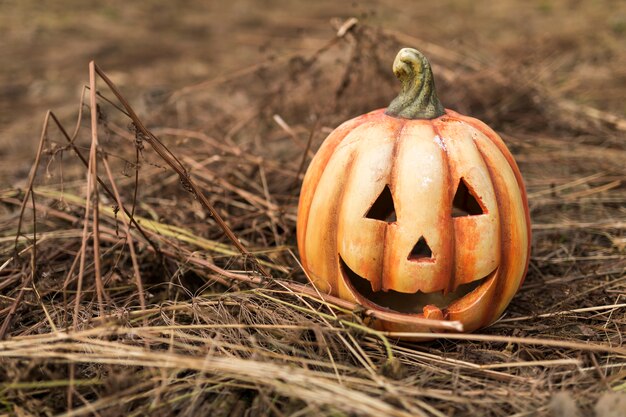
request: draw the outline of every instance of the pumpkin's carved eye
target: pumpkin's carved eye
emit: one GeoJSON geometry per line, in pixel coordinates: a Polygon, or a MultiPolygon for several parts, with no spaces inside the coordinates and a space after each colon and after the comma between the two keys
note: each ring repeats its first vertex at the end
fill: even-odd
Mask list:
{"type": "Polygon", "coordinates": [[[397,221],[395,208],[392,195],[388,185],[386,185],[371,207],[367,212],[365,216],[366,218],[383,221],[390,223],[397,221]]]}
{"type": "Polygon", "coordinates": [[[428,261],[433,259],[433,255],[431,250],[428,244],[422,235],[409,254],[407,259],[410,261],[428,261]]]}
{"type": "Polygon", "coordinates": [[[486,211],[483,207],[480,201],[474,194],[473,190],[468,186],[463,178],[461,178],[453,200],[452,217],[461,217],[466,216],[481,215],[486,213],[486,211]]]}

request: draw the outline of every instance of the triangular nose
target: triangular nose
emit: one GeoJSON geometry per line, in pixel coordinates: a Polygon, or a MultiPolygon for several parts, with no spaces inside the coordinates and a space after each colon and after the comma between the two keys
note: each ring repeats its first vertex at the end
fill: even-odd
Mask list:
{"type": "Polygon", "coordinates": [[[432,259],[433,257],[432,251],[428,244],[423,236],[421,236],[418,241],[414,246],[408,256],[408,260],[415,261],[419,261],[423,260],[432,259]]]}

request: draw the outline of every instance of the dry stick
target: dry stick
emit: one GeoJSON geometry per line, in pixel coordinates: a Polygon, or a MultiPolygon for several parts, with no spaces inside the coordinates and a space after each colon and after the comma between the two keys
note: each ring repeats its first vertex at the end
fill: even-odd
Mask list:
{"type": "Polygon", "coordinates": [[[560,223],[535,224],[531,225],[533,230],[560,230],[567,229],[571,230],[578,229],[626,229],[626,221],[611,221],[589,222],[581,222],[565,221],[560,223]]]}
{"type": "Polygon", "coordinates": [[[68,303],[69,305],[67,294],[67,289],[72,276],[73,276],[81,254],[77,253],[68,271],[64,280],[63,287],[63,324],[65,328],[69,327],[67,323],[68,321],[68,303]]]}
{"type": "Polygon", "coordinates": [[[605,389],[610,390],[611,388],[606,376],[602,370],[602,369],[596,357],[593,353],[590,353],[589,355],[591,359],[596,371],[605,387],[605,389]]]}
{"type": "Polygon", "coordinates": [[[36,271],[36,210],[33,192],[33,187],[44,146],[47,130],[51,112],[49,110],[45,117],[34,163],[31,169],[26,194],[21,204],[20,211],[15,239],[14,248],[15,254],[13,259],[18,259],[18,252],[17,248],[22,226],[24,214],[29,197],[32,199],[33,211],[33,225],[34,229],[33,236],[34,244],[31,259],[32,264],[30,277],[25,279],[0,329],[0,340],[3,340],[5,337],[13,317],[22,298],[29,282],[34,282],[34,278],[36,271]]]}
{"type": "MultiPolygon", "coordinates": [[[[97,144],[97,131],[94,132],[93,118],[96,111],[93,101],[91,99],[92,125],[92,140],[89,160],[87,164],[87,185],[85,205],[85,214],[82,235],[79,259],[79,268],[72,325],[73,330],[77,331],[80,306],[83,282],[85,272],[86,254],[91,206],[91,196],[94,172],[93,165],[96,158],[92,154],[95,150],[93,137],[95,132],[97,144]]],[[[74,389],[75,369],[75,363],[70,363],[69,368],[69,382],[67,392],[67,406],[68,410],[72,411],[74,389]]],[[[101,294],[98,292],[98,298],[100,310],[100,317],[104,317],[103,307],[101,300],[101,294]]],[[[95,245],[94,247],[94,255],[98,263],[96,269],[99,270],[99,253],[96,254],[95,245]]],[[[90,82],[95,84],[95,80],[92,76],[92,68],[90,64],[90,82]]],[[[94,235],[94,246],[96,243],[96,239],[94,235]]],[[[73,145],[73,140],[69,142],[73,145]]],[[[94,209],[94,214],[98,213],[94,209]]],[[[92,87],[92,91],[96,89],[92,87]]],[[[97,178],[97,171],[95,175],[97,178]]],[[[96,200],[96,207],[98,203],[96,200]]]]}
{"type": "MultiPolygon", "coordinates": [[[[90,86],[83,86],[80,97],[79,112],[74,132],[71,137],[71,138],[64,133],[69,142],[69,145],[73,147],[76,153],[80,154],[73,142],[76,138],[80,127],[80,122],[82,119],[82,112],[84,101],[84,94],[85,90],[91,90],[90,86]]],[[[139,147],[136,145],[135,178],[135,184],[133,200],[131,211],[131,222],[134,223],[133,218],[135,210],[138,188],[139,172],[139,147]]],[[[96,96],[101,98],[119,111],[128,116],[128,113],[99,92],[95,91],[96,96]]],[[[97,177],[99,184],[104,187],[106,192],[107,191],[106,187],[102,181],[97,177]]],[[[87,165],[86,161],[81,157],[86,167],[87,165]]],[[[114,197],[109,193],[110,198],[114,197]]],[[[61,124],[58,121],[57,119],[57,124],[61,124]]]]}
{"type": "MultiPolygon", "coordinates": [[[[0,340],[4,339],[18,306],[24,294],[25,290],[29,283],[34,283],[36,263],[36,210],[34,197],[34,193],[30,192],[33,206],[33,242],[31,254],[31,275],[25,280],[20,289],[17,296],[13,302],[0,329],[0,340]]],[[[17,253],[12,259],[18,259],[17,253]]]]}
{"type": "MultiPolygon", "coordinates": [[[[30,193],[32,200],[34,221],[36,214],[36,209],[33,191],[33,186],[36,175],[37,168],[38,168],[43,150],[43,146],[50,118],[58,122],[52,112],[48,110],[45,117],[39,144],[34,164],[31,170],[28,186],[27,194],[24,199],[20,210],[20,214],[16,236],[15,249],[17,249],[17,244],[21,231],[22,219],[28,197],[30,193]]],[[[20,290],[11,309],[6,318],[0,331],[0,341],[4,338],[6,332],[18,305],[24,293],[28,281],[26,281],[20,290]]],[[[36,269],[36,222],[34,222],[33,240],[34,242],[32,254],[31,280],[34,284],[34,277],[36,269]]],[[[68,409],[71,409],[73,400],[72,398],[73,388],[73,384],[68,385],[68,392],[67,401],[68,409]]],[[[75,373],[75,365],[71,363],[69,371],[70,375],[70,380],[73,381],[75,373]]],[[[77,134],[79,128],[80,120],[77,123],[75,135],[77,134]]],[[[81,113],[82,111],[82,103],[81,105],[81,113]]]]}
{"type": "MultiPolygon", "coordinates": [[[[17,252],[17,248],[23,220],[23,218],[28,199],[33,191],[33,187],[36,176],[36,172],[38,168],[41,159],[41,155],[43,152],[43,144],[44,146],[48,126],[51,112],[48,111],[45,117],[34,163],[32,166],[27,187],[27,191],[21,206],[20,211],[14,245],[15,252],[17,252]]],[[[32,210],[35,210],[34,205],[32,210]]]]}
{"type": "Polygon", "coordinates": [[[494,325],[497,325],[501,323],[516,322],[516,321],[533,320],[541,318],[553,317],[558,316],[569,314],[579,313],[586,312],[596,312],[606,310],[616,310],[622,308],[626,308],[626,303],[622,303],[620,304],[612,304],[600,306],[587,307],[578,309],[567,310],[541,314],[518,317],[509,318],[505,318],[497,321],[494,325]]]}
{"type": "Polygon", "coordinates": [[[268,206],[268,210],[266,212],[270,223],[270,227],[274,236],[275,245],[282,245],[284,242],[279,236],[276,226],[277,221],[279,216],[276,215],[275,211],[269,208],[272,204],[271,197],[264,168],[262,163],[258,163],[258,170],[262,185],[263,193],[267,202],[268,206]]]}
{"type": "Polygon", "coordinates": [[[131,218],[133,217],[135,212],[137,200],[139,183],[139,166],[140,150],[140,146],[137,142],[135,145],[135,174],[134,185],[133,198],[131,208],[131,218]]]}
{"type": "MultiPolygon", "coordinates": [[[[296,145],[300,146],[300,141],[296,133],[279,114],[274,114],[273,119],[278,126],[289,135],[289,136],[296,145]]],[[[310,156],[313,157],[313,152],[309,150],[306,150],[307,155],[310,151],[310,156]]]]}
{"type": "MultiPolygon", "coordinates": [[[[90,92],[93,92],[107,101],[109,101],[106,97],[102,96],[96,91],[94,74],[90,64],[90,85],[93,79],[94,85],[89,87],[82,87],[78,119],[72,136],[70,137],[64,127],[53,113],[49,113],[59,129],[83,164],[89,169],[91,158],[90,152],[90,162],[88,162],[74,143],[74,141],[78,134],[82,117],[82,111],[85,88],[89,88],[90,92]]],[[[155,254],[160,257],[162,255],[159,249],[153,241],[147,235],[141,226],[135,220],[133,214],[135,206],[135,200],[133,202],[133,212],[129,212],[125,207],[119,204],[118,205],[124,212],[129,217],[130,221],[137,229],[154,250],[155,254]]],[[[97,114],[95,110],[95,106],[94,93],[90,93],[90,103],[92,111],[92,136],[97,124],[94,124],[94,118],[97,114]]],[[[116,198],[114,194],[98,176],[96,169],[94,177],[107,194],[112,198],[116,198]]],[[[143,289],[141,281],[139,279],[138,288],[141,308],[145,311],[145,299],[143,295],[143,289]]],[[[74,262],[67,277],[66,283],[73,272],[76,262],[74,262]]],[[[71,387],[68,396],[68,406],[71,406],[71,387]]],[[[76,300],[78,305],[80,293],[78,291],[76,300]]],[[[110,103],[123,112],[126,113],[113,103],[110,103]]],[[[134,267],[137,259],[133,256],[134,267]]],[[[138,269],[136,269],[136,277],[139,277],[138,269]]],[[[100,299],[101,294],[99,294],[99,304],[102,306],[100,299]]],[[[96,256],[96,261],[99,262],[99,256],[96,256]]],[[[70,369],[70,374],[73,375],[73,369],[70,369]]],[[[136,180],[138,180],[138,172],[136,172],[136,180]]],[[[79,279],[81,286],[83,282],[79,279]]],[[[99,231],[99,224],[96,229],[99,231]]],[[[101,316],[104,314],[101,309],[101,316]]],[[[97,140],[97,130],[96,132],[96,142],[97,140]]],[[[99,271],[98,266],[95,271],[99,271]]],[[[136,189],[135,191],[135,197],[136,199],[136,189]]]]}
{"type": "Polygon", "coordinates": [[[97,297],[100,316],[105,316],[103,298],[104,289],[102,277],[100,253],[99,224],[99,197],[96,179],[98,176],[97,172],[98,150],[99,146],[97,129],[98,123],[98,112],[96,94],[96,80],[93,62],[89,66],[90,92],[91,140],[89,171],[87,177],[87,186],[93,193],[94,204],[93,205],[93,219],[92,221],[93,241],[94,265],[97,297]]]}
{"type": "Polygon", "coordinates": [[[319,124],[320,117],[316,117],[316,119],[310,131],[306,146],[304,151],[302,157],[298,170],[293,183],[292,188],[295,188],[300,180],[300,176],[304,170],[308,154],[312,144],[312,141],[319,124]]]}
{"type": "Polygon", "coordinates": [[[147,130],[133,109],[114,84],[102,70],[93,61],[89,64],[94,66],[96,72],[109,87],[128,113],[142,139],[147,141],[155,152],[178,174],[184,186],[186,186],[209,212],[223,231],[243,256],[253,261],[256,268],[265,278],[270,278],[269,273],[259,264],[257,260],[243,245],[221,217],[217,211],[204,195],[198,186],[194,183],[189,174],[182,164],[156,136],[147,130]]]}
{"type": "MultiPolygon", "coordinates": [[[[73,142],[74,136],[70,137],[67,132],[54,113],[51,113],[51,117],[61,132],[68,142],[74,152],[82,162],[84,166],[88,168],[88,162],[87,160],[73,142]]],[[[133,226],[135,226],[142,236],[150,245],[158,256],[161,256],[159,248],[150,238],[139,224],[135,220],[131,213],[126,208],[122,208],[129,218],[133,226]]],[[[97,179],[98,183],[111,199],[115,198],[114,194],[106,184],[98,176],[97,179]]]]}
{"type": "Polygon", "coordinates": [[[615,114],[609,113],[604,110],[600,110],[596,108],[579,104],[569,100],[561,99],[556,101],[557,106],[574,114],[581,115],[581,114],[596,121],[598,120],[620,131],[626,131],[626,119],[622,118],[615,114]]]}
{"type": "MultiPolygon", "coordinates": [[[[133,239],[131,234],[129,222],[123,214],[121,217],[123,223],[132,262],[137,288],[141,311],[145,311],[146,309],[144,292],[138,263],[133,239]]],[[[103,165],[112,187],[118,207],[122,208],[123,204],[118,191],[106,157],[103,157],[103,165]]],[[[147,326],[147,317],[143,316],[144,326],[147,326]]]]}
{"type": "Polygon", "coordinates": [[[599,172],[591,175],[576,179],[572,181],[567,182],[558,186],[551,186],[547,188],[528,194],[528,198],[534,200],[538,197],[544,195],[556,193],[563,190],[568,189],[575,187],[579,185],[585,184],[598,179],[606,175],[606,172],[599,172]]]}
{"type": "MultiPolygon", "coordinates": [[[[77,118],[76,123],[73,134],[72,133],[71,139],[69,139],[71,145],[73,145],[74,141],[77,137],[81,126],[83,111],[85,90],[89,88],[88,86],[83,85],[83,87],[81,91],[79,105],[77,118]]],[[[61,125],[60,124],[57,119],[57,124],[61,125]]]]}
{"type": "Polygon", "coordinates": [[[224,153],[233,155],[239,158],[244,158],[248,161],[256,163],[262,158],[252,155],[248,156],[239,148],[226,145],[220,141],[202,132],[177,128],[163,127],[156,127],[154,130],[158,132],[162,135],[168,135],[184,137],[185,139],[190,138],[199,140],[212,146],[218,149],[224,153]]]}
{"type": "MultiPolygon", "coordinates": [[[[78,277],[75,301],[73,323],[73,330],[76,331],[81,297],[82,295],[82,287],[85,270],[86,256],[86,251],[88,238],[89,220],[91,209],[91,187],[88,176],[87,193],[85,204],[85,212],[80,253],[80,257],[78,277]]],[[[88,173],[92,170],[91,164],[92,160],[90,159],[88,166],[88,173]]]]}
{"type": "Polygon", "coordinates": [[[537,338],[515,337],[478,334],[460,334],[438,333],[414,332],[382,332],[389,338],[411,337],[418,338],[440,338],[454,340],[505,343],[514,343],[530,345],[539,345],[594,352],[600,352],[611,353],[623,356],[626,356],[626,348],[619,346],[611,346],[595,343],[585,343],[542,338],[537,338]]]}

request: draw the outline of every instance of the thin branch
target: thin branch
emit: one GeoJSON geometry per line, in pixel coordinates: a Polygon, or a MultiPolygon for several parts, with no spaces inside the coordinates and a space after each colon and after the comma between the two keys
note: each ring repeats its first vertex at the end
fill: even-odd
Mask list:
{"type": "Polygon", "coordinates": [[[157,153],[179,176],[183,186],[189,190],[209,212],[219,226],[243,256],[247,259],[252,259],[256,268],[264,277],[269,278],[270,274],[259,264],[257,259],[247,250],[208,200],[200,189],[191,178],[189,174],[177,157],[153,134],[145,127],[133,109],[114,84],[102,70],[94,63],[93,64],[96,72],[109,87],[114,94],[128,113],[137,131],[136,133],[141,135],[141,139],[146,140],[157,153]]]}
{"type": "Polygon", "coordinates": [[[93,193],[93,203],[92,235],[94,258],[94,262],[96,289],[100,317],[105,315],[103,298],[104,288],[101,269],[100,241],[99,236],[99,197],[97,183],[98,171],[97,167],[99,143],[98,142],[98,108],[96,94],[96,79],[93,60],[89,65],[90,92],[91,142],[89,169],[87,177],[87,183],[88,189],[87,194],[89,199],[90,193],[93,193]]]}
{"type": "MultiPolygon", "coordinates": [[[[73,138],[69,136],[67,132],[54,113],[51,113],[51,117],[61,132],[68,142],[68,143],[86,168],[88,166],[88,162],[87,160],[73,142],[73,138]]],[[[135,220],[131,213],[124,208],[124,212],[128,215],[132,224],[140,233],[145,240],[150,244],[157,255],[161,256],[159,248],[149,237],[142,228],[135,220]]],[[[106,184],[97,176],[97,181],[102,188],[111,199],[115,198],[114,194],[106,184]]]]}
{"type": "MultiPolygon", "coordinates": [[[[139,266],[135,249],[135,245],[131,234],[129,222],[123,214],[121,217],[124,228],[129,249],[134,272],[138,295],[140,306],[142,311],[146,310],[145,296],[139,266]]],[[[105,156],[102,161],[113,190],[118,207],[123,208],[123,204],[116,185],[107,160],[105,156]]],[[[147,325],[145,316],[144,318],[144,325],[147,325]]]]}
{"type": "Polygon", "coordinates": [[[8,331],[8,329],[17,310],[17,308],[23,297],[25,290],[30,283],[34,282],[34,278],[36,274],[36,207],[33,192],[33,188],[38,168],[40,163],[50,118],[51,112],[47,111],[44,121],[34,161],[29,176],[26,193],[23,198],[19,213],[18,222],[14,245],[14,254],[13,259],[19,260],[18,244],[21,233],[24,215],[29,197],[32,201],[33,219],[33,239],[34,243],[31,255],[31,272],[28,278],[24,279],[24,281],[6,316],[0,329],[0,340],[4,339],[8,331]]]}

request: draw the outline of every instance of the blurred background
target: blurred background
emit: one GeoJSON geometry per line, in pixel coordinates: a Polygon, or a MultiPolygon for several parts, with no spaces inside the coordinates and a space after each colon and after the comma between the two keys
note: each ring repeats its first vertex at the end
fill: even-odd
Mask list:
{"type": "Polygon", "coordinates": [[[81,87],[87,82],[87,63],[94,58],[131,99],[160,95],[256,64],[270,58],[296,52],[306,55],[327,42],[336,30],[330,23],[332,18],[356,17],[363,23],[414,37],[469,56],[487,66],[508,65],[545,86],[550,93],[623,116],[626,112],[626,2],[617,0],[583,1],[579,0],[487,1],[452,0],[426,1],[245,0],[217,1],[187,0],[173,2],[151,1],[132,2],[116,0],[106,2],[2,0],[0,6],[0,159],[14,161],[21,174],[28,170],[44,113],[51,107],[64,120],[73,119],[81,87]]]}

